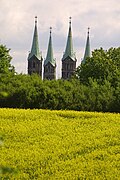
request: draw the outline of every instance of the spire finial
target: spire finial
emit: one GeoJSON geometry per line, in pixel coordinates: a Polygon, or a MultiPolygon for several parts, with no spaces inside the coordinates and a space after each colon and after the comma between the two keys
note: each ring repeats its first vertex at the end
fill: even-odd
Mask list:
{"type": "Polygon", "coordinates": [[[37,24],[37,16],[35,16],[35,24],[37,24]]]}
{"type": "Polygon", "coordinates": [[[90,27],[88,27],[88,34],[89,36],[90,27]]]}
{"type": "Polygon", "coordinates": [[[50,27],[50,36],[52,32],[52,27],[50,27]]]}
{"type": "Polygon", "coordinates": [[[69,24],[71,27],[71,21],[72,17],[69,17],[69,24]]]}

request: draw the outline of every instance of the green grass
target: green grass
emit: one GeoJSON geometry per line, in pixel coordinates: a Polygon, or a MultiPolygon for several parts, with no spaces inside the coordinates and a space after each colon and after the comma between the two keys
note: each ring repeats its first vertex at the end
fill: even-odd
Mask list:
{"type": "Polygon", "coordinates": [[[60,180],[102,180],[106,179],[111,180],[120,180],[120,114],[101,113],[66,111],[35,110],[27,110],[5,109],[0,109],[0,133],[4,139],[4,144],[0,148],[0,162],[2,167],[8,167],[15,170],[16,173],[5,173],[1,174],[1,179],[7,179],[14,180],[12,179],[30,180],[28,179],[53,180],[55,179],[60,180]]]}

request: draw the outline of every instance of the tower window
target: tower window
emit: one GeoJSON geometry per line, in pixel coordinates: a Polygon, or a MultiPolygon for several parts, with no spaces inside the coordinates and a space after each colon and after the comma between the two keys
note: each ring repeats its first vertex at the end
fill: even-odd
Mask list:
{"type": "Polygon", "coordinates": [[[35,62],[33,62],[33,68],[35,68],[35,62]]]}

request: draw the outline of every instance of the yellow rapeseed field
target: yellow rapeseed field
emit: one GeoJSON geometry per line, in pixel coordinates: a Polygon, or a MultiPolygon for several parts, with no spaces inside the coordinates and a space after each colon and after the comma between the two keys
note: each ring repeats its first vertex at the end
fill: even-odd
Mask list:
{"type": "Polygon", "coordinates": [[[0,148],[0,162],[1,170],[6,168],[14,170],[6,173],[2,170],[0,171],[0,175],[1,179],[20,180],[32,180],[36,179],[41,180],[88,180],[120,180],[120,114],[90,112],[61,111],[40,110],[36,110],[10,109],[0,109],[0,134],[3,138],[3,144],[0,148]]]}

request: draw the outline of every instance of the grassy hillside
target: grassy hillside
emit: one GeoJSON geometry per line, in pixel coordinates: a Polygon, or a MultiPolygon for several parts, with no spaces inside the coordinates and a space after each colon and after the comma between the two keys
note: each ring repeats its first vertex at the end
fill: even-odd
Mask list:
{"type": "Polygon", "coordinates": [[[2,178],[6,177],[10,179],[10,180],[15,179],[30,180],[28,179],[53,180],[55,179],[60,180],[80,180],[88,179],[91,180],[102,180],[106,179],[111,180],[115,180],[119,179],[120,175],[120,114],[100,113],[65,111],[34,110],[0,109],[0,133],[4,139],[4,143],[2,147],[0,147],[0,161],[2,168],[7,167],[12,168],[18,173],[1,174],[2,178]]]}

